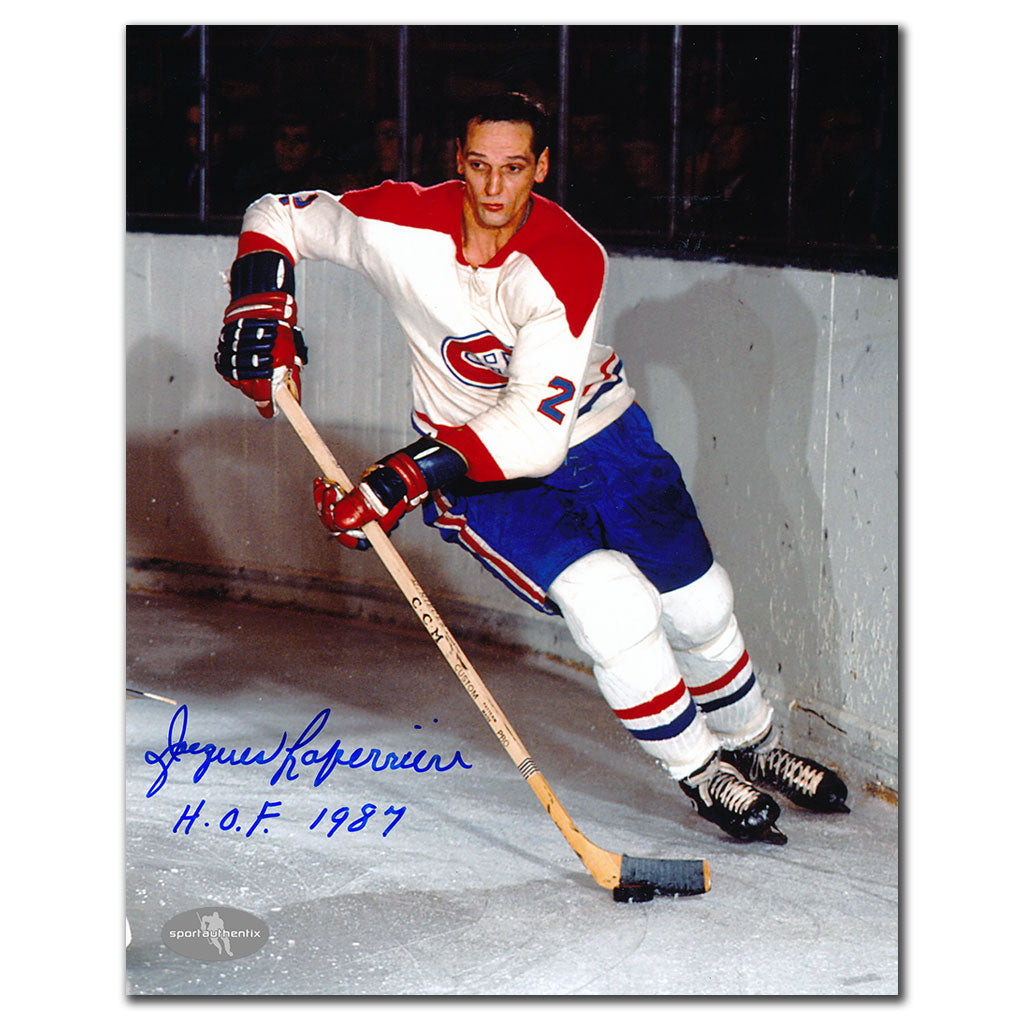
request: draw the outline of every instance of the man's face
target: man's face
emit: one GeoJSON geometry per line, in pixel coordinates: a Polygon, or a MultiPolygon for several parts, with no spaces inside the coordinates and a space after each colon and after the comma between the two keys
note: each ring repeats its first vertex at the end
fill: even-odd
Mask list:
{"type": "Polygon", "coordinates": [[[398,122],[393,119],[383,119],[376,124],[374,139],[374,150],[377,160],[378,170],[383,174],[396,174],[399,161],[399,129],[398,122]]]}
{"type": "Polygon", "coordinates": [[[308,127],[301,125],[281,125],[274,140],[274,148],[275,158],[278,169],[285,173],[295,173],[304,169],[312,158],[314,148],[308,127]]]}
{"type": "Polygon", "coordinates": [[[531,127],[525,122],[474,122],[468,126],[464,147],[460,141],[457,156],[457,170],[466,182],[466,203],[472,216],[479,226],[491,229],[500,229],[517,222],[524,212],[534,185],[544,180],[548,172],[549,159],[547,149],[537,158],[533,152],[531,127]]]}

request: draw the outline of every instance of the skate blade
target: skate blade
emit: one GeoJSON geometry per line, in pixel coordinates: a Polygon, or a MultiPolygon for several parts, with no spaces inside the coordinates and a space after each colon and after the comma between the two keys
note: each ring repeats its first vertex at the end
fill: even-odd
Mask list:
{"type": "Polygon", "coordinates": [[[788,844],[788,837],[774,825],[766,826],[761,831],[752,831],[738,835],[732,835],[726,833],[733,841],[749,845],[760,842],[770,845],[782,846],[788,844]]]}
{"type": "Polygon", "coordinates": [[[826,803],[810,806],[803,808],[813,813],[826,814],[847,814],[851,813],[850,807],[842,800],[833,800],[826,803]]]}
{"type": "Polygon", "coordinates": [[[788,837],[773,825],[756,837],[760,841],[770,845],[782,846],[788,844],[788,837]]]}

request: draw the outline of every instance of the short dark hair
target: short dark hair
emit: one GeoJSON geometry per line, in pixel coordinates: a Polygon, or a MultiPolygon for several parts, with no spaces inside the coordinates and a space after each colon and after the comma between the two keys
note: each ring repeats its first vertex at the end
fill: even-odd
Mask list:
{"type": "Polygon", "coordinates": [[[505,122],[524,123],[529,125],[532,131],[532,144],[533,154],[537,159],[548,146],[549,132],[549,117],[542,104],[521,93],[515,92],[506,92],[481,96],[465,105],[461,120],[462,127],[459,141],[465,149],[469,125],[473,123],[505,122]]]}

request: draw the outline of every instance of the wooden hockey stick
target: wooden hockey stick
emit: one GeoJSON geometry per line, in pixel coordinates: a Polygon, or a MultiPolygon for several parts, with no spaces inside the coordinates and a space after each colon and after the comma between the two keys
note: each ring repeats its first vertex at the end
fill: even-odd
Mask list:
{"type": "MultiPolygon", "coordinates": [[[[654,893],[686,895],[706,892],[710,887],[710,870],[707,861],[640,858],[610,852],[594,844],[580,831],[549,786],[524,745],[391,541],[375,521],[363,528],[367,538],[410,604],[413,610],[502,745],[569,844],[598,884],[615,892],[617,898],[644,899],[654,893]]],[[[352,490],[352,484],[287,386],[277,385],[274,398],[327,479],[337,484],[346,492],[352,490]]]]}

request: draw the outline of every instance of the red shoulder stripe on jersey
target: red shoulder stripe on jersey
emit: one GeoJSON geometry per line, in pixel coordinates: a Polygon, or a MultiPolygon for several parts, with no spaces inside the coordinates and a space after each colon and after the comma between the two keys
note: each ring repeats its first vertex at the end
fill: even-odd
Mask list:
{"type": "Polygon", "coordinates": [[[435,428],[437,440],[455,449],[467,462],[467,477],[477,482],[505,481],[505,475],[483,443],[470,426],[464,425],[459,427],[439,426],[435,428]]]}
{"type": "Polygon", "coordinates": [[[356,216],[388,222],[403,226],[438,231],[451,235],[461,245],[461,222],[460,218],[462,187],[461,181],[450,181],[434,186],[424,187],[412,182],[397,182],[388,180],[378,185],[365,189],[346,192],[338,200],[356,216]]]}
{"type": "Polygon", "coordinates": [[[285,256],[290,262],[294,262],[292,255],[283,244],[261,233],[253,231],[245,231],[239,236],[236,258],[258,251],[264,251],[268,250],[277,252],[285,256]]]}
{"type": "Polygon", "coordinates": [[[595,309],[603,288],[605,275],[605,259],[603,249],[568,214],[553,202],[541,196],[533,195],[534,207],[523,229],[510,241],[510,247],[528,256],[551,287],[564,306],[569,327],[574,337],[579,337],[595,309]]]}
{"type": "MultiPolygon", "coordinates": [[[[534,194],[534,207],[525,225],[486,267],[498,267],[516,250],[527,255],[564,305],[570,330],[578,338],[595,309],[604,284],[605,262],[603,249],[568,214],[550,200],[534,194]]],[[[338,200],[355,215],[408,227],[443,232],[453,239],[457,256],[461,260],[461,214],[464,183],[458,179],[427,187],[411,182],[397,182],[389,180],[376,186],[344,193],[338,200]]]]}

